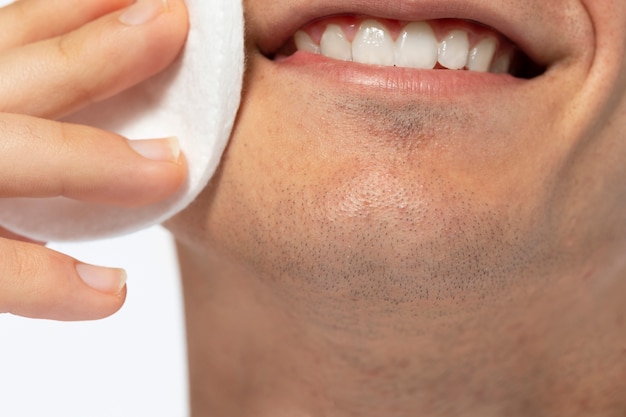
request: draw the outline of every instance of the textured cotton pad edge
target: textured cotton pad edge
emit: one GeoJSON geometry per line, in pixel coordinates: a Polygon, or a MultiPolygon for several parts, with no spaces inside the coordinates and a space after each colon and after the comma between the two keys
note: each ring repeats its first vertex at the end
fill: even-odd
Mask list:
{"type": "Polygon", "coordinates": [[[64,198],[34,199],[17,198],[0,200],[0,225],[19,234],[41,241],[72,241],[97,239],[129,233],[164,221],[186,208],[198,195],[209,181],[218,166],[229,138],[240,102],[244,64],[244,37],[242,3],[238,0],[187,0],[191,26],[186,46],[178,61],[163,73],[112,99],[93,105],[68,119],[68,122],[90,125],[116,132],[130,139],[177,136],[189,167],[189,174],[186,182],[174,196],[157,204],[140,208],[122,208],[85,203],[64,198]]]}

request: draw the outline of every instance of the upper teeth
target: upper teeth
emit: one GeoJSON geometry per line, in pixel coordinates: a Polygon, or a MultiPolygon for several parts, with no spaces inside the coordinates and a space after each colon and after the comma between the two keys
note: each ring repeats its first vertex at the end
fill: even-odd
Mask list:
{"type": "Polygon", "coordinates": [[[402,67],[431,69],[436,66],[438,59],[438,45],[433,31],[428,23],[422,22],[415,22],[408,25],[402,30],[395,44],[395,49],[396,65],[402,67]]]}
{"type": "Polygon", "coordinates": [[[361,22],[353,40],[349,40],[341,25],[334,23],[327,24],[318,43],[304,30],[298,31],[294,38],[297,49],[325,56],[330,58],[367,64],[423,69],[432,69],[438,65],[450,69],[465,69],[483,72],[508,72],[511,65],[512,53],[498,50],[500,43],[494,35],[485,35],[472,46],[468,32],[461,29],[448,30],[447,35],[438,40],[431,25],[426,22],[415,22],[407,24],[399,33],[395,41],[385,25],[376,20],[370,19],[361,22]]]}

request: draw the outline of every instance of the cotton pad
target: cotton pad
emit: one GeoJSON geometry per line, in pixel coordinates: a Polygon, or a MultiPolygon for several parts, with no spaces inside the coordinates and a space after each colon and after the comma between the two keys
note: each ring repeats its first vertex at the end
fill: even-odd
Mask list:
{"type": "Polygon", "coordinates": [[[44,199],[0,199],[0,225],[25,236],[44,241],[90,240],[128,233],[166,220],[182,210],[192,202],[207,184],[217,167],[231,132],[240,101],[244,62],[243,39],[243,16],[241,0],[187,0],[191,26],[186,46],[179,60],[165,72],[112,99],[93,105],[68,119],[69,122],[91,125],[118,133],[130,139],[177,136],[189,167],[188,179],[176,195],[163,202],[141,208],[122,208],[85,203],[64,198],[44,199]]]}

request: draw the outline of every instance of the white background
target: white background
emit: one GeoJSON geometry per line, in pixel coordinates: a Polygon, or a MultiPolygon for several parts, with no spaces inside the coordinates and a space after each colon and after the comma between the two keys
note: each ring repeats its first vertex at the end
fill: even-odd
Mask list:
{"type": "MultiPolygon", "coordinates": [[[[68,323],[24,319],[7,315],[0,315],[0,417],[183,417],[188,415],[186,361],[184,338],[183,312],[177,265],[172,241],[168,233],[158,226],[123,238],[89,243],[54,245],[50,246],[89,263],[125,268],[128,273],[128,298],[122,310],[111,318],[96,322],[68,323]]],[[[11,0],[0,0],[1,7],[11,0]]]]}

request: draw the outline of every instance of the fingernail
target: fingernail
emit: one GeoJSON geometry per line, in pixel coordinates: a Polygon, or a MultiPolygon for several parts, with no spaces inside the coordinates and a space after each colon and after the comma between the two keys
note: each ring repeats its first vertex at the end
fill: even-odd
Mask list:
{"type": "Polygon", "coordinates": [[[147,23],[155,18],[165,10],[167,6],[167,0],[138,0],[133,4],[118,18],[122,23],[133,26],[147,23]]]}
{"type": "Polygon", "coordinates": [[[119,294],[123,288],[126,282],[126,273],[123,269],[111,268],[107,268],[81,263],[76,265],[76,270],[81,279],[90,287],[99,291],[112,294],[119,294]]]}
{"type": "Polygon", "coordinates": [[[139,154],[145,158],[157,161],[170,162],[177,162],[179,159],[181,150],[178,139],[174,137],[161,139],[135,140],[129,141],[129,145],[139,154]]]}

